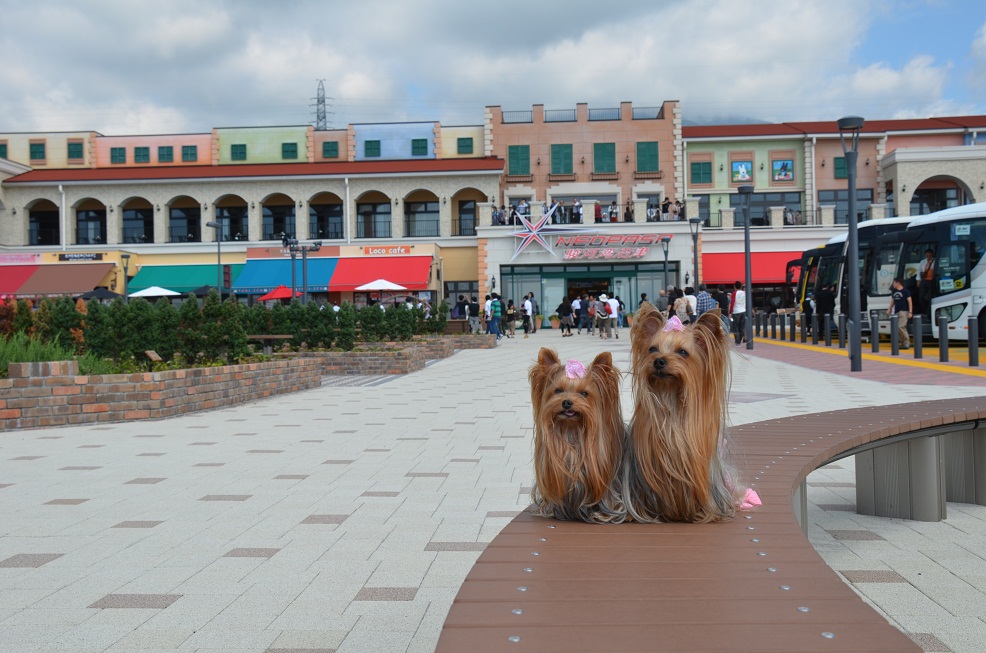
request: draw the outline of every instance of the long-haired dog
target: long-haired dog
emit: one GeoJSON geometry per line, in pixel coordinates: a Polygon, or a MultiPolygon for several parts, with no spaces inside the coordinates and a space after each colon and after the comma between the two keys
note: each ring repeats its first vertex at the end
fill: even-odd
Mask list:
{"type": "Polygon", "coordinates": [[[735,475],[723,460],[730,374],[729,355],[729,337],[723,327],[718,309],[705,313],[695,322],[685,326],[675,316],[669,321],[652,305],[644,304],[635,318],[631,331],[631,359],[634,405],[623,476],[625,506],[631,519],[639,521],[711,522],[731,518],[739,507],[747,508],[745,489],[734,484],[735,475]]]}
{"type": "Polygon", "coordinates": [[[562,519],[604,523],[618,523],[625,520],[626,513],[622,506],[618,471],[622,460],[625,431],[620,404],[620,371],[614,366],[610,352],[600,353],[587,368],[573,359],[562,365],[553,349],[541,348],[537,362],[529,371],[534,417],[534,456],[536,483],[531,495],[538,515],[562,519]]]}

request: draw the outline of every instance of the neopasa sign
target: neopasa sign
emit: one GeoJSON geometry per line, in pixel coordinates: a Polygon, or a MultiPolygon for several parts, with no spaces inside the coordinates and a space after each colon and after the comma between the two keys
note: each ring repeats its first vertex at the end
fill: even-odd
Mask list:
{"type": "Polygon", "coordinates": [[[598,235],[589,235],[557,236],[555,248],[568,248],[564,254],[564,260],[591,259],[628,259],[644,257],[649,251],[649,246],[660,244],[663,234],[598,235]]]}

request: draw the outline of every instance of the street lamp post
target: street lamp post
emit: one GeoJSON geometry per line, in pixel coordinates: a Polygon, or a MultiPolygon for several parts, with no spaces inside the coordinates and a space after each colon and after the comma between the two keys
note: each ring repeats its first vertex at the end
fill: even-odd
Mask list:
{"type": "Polygon", "coordinates": [[[691,218],[689,221],[689,227],[691,231],[693,242],[693,257],[694,261],[693,268],[693,286],[696,290],[696,295],[699,284],[698,238],[701,228],[702,222],[702,218],[691,218]]]}
{"type": "Polygon", "coordinates": [[[660,240],[664,256],[664,263],[662,279],[663,287],[662,289],[666,289],[667,286],[668,264],[669,244],[671,240],[671,236],[663,235],[660,240]]]}
{"type": "Polygon", "coordinates": [[[215,228],[215,237],[217,245],[217,287],[221,301],[223,287],[222,280],[223,278],[221,260],[221,229],[222,225],[217,221],[210,221],[206,223],[207,227],[215,228]]]}
{"type": "Polygon", "coordinates": [[[857,214],[856,181],[859,136],[864,124],[864,118],[856,116],[848,116],[837,121],[842,147],[845,156],[848,180],[849,209],[848,224],[848,248],[846,264],[848,268],[848,281],[849,315],[848,323],[849,341],[849,353],[852,372],[862,372],[861,327],[861,291],[859,267],[858,220],[857,214]]]}
{"type": "Polygon", "coordinates": [[[746,348],[752,350],[754,346],[753,340],[752,307],[753,300],[752,291],[752,276],[750,230],[750,204],[752,195],[755,187],[751,185],[744,185],[737,188],[744,200],[743,204],[744,214],[744,254],[745,276],[745,320],[744,337],[746,341],[746,348]]]}
{"type": "Polygon", "coordinates": [[[128,283],[129,279],[128,276],[129,260],[131,255],[127,253],[123,253],[121,256],[123,266],[124,276],[123,283],[124,281],[124,293],[125,303],[129,303],[128,283]]]}
{"type": "Polygon", "coordinates": [[[282,242],[283,246],[288,248],[291,256],[291,272],[292,276],[291,289],[291,298],[294,300],[296,284],[296,256],[299,251],[302,255],[302,304],[307,306],[308,300],[307,265],[308,253],[320,251],[321,245],[321,241],[315,241],[308,245],[300,245],[296,238],[290,238],[285,234],[282,233],[282,242]]]}

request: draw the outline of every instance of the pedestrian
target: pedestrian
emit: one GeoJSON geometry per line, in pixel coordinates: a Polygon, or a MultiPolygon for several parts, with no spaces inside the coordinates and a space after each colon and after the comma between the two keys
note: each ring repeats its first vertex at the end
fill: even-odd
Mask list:
{"type": "Polygon", "coordinates": [[[507,327],[506,334],[508,338],[515,338],[515,324],[517,313],[513,298],[509,299],[507,305],[505,314],[506,316],[506,325],[507,327]]]}
{"type": "Polygon", "coordinates": [[[734,290],[730,302],[730,313],[733,325],[735,344],[740,345],[745,339],[746,311],[747,299],[742,282],[737,280],[734,284],[734,290]]]}
{"type": "Polygon", "coordinates": [[[529,338],[533,322],[533,305],[530,294],[524,296],[523,309],[523,327],[525,334],[525,338],[529,338]]]}
{"type": "Polygon", "coordinates": [[[608,217],[610,223],[615,223],[619,221],[619,208],[615,200],[613,200],[609,208],[608,217]]]}
{"type": "Polygon", "coordinates": [[[715,301],[707,290],[707,285],[703,283],[699,285],[699,292],[696,296],[696,315],[699,316],[717,307],[715,301]]]}
{"type": "Polygon", "coordinates": [[[555,311],[559,317],[560,323],[560,330],[562,333],[562,337],[570,337],[573,335],[571,329],[574,324],[572,303],[566,295],[555,311]]]}
{"type": "Polygon", "coordinates": [[[528,293],[530,299],[532,311],[531,316],[532,320],[532,324],[531,333],[533,334],[537,332],[538,328],[538,323],[537,325],[538,317],[536,316],[540,315],[540,307],[535,297],[533,291],[528,293]]]}
{"type": "Polygon", "coordinates": [[[579,314],[578,333],[581,334],[581,330],[585,327],[587,334],[592,335],[592,323],[590,315],[590,311],[595,311],[592,307],[592,302],[587,294],[583,294],[580,299],[579,314]]]}
{"type": "Polygon", "coordinates": [[[474,334],[480,334],[480,307],[477,297],[473,296],[468,307],[468,316],[470,332],[474,334]]]}
{"type": "Polygon", "coordinates": [[[910,292],[904,287],[902,279],[898,277],[893,280],[891,287],[892,291],[888,313],[892,315],[896,314],[898,317],[898,332],[901,345],[901,349],[910,349],[910,339],[907,328],[908,321],[913,311],[913,302],[910,292]]]}

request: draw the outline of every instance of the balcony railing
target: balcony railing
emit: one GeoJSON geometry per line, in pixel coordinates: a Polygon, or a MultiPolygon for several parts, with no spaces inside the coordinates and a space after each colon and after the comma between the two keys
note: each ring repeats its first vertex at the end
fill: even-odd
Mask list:
{"type": "Polygon", "coordinates": [[[502,124],[528,123],[533,123],[533,111],[508,111],[502,113],[502,124]]]}
{"type": "Polygon", "coordinates": [[[56,245],[60,244],[60,233],[58,229],[32,229],[30,235],[30,240],[29,244],[33,246],[46,245],[56,245]]]}
{"type": "Polygon", "coordinates": [[[331,222],[326,226],[321,227],[316,224],[309,224],[309,238],[313,240],[326,239],[339,239],[343,238],[343,230],[341,220],[337,223],[331,222]]]}
{"type": "Polygon", "coordinates": [[[588,116],[589,121],[616,121],[621,120],[621,108],[605,108],[603,109],[589,109],[588,116]]]}
{"type": "Polygon", "coordinates": [[[572,109],[573,110],[548,110],[544,111],[544,122],[577,122],[577,117],[576,110],[572,109]]]}
{"type": "Polygon", "coordinates": [[[458,221],[453,221],[452,228],[452,236],[476,236],[476,225],[474,216],[460,216],[458,221]]]}
{"type": "Polygon", "coordinates": [[[638,120],[659,119],[663,118],[663,107],[634,107],[632,110],[632,120],[638,120]]]}
{"type": "Polygon", "coordinates": [[[173,243],[188,242],[200,242],[199,236],[193,231],[189,230],[188,226],[175,226],[169,228],[169,242],[173,243]]]}
{"type": "Polygon", "coordinates": [[[123,228],[123,243],[142,243],[153,242],[153,236],[148,236],[148,235],[143,227],[136,227],[132,228],[123,228]]]}
{"type": "Polygon", "coordinates": [[[409,218],[405,220],[405,237],[423,238],[436,237],[440,236],[440,222],[438,218],[431,219],[413,218],[409,218]]]}

